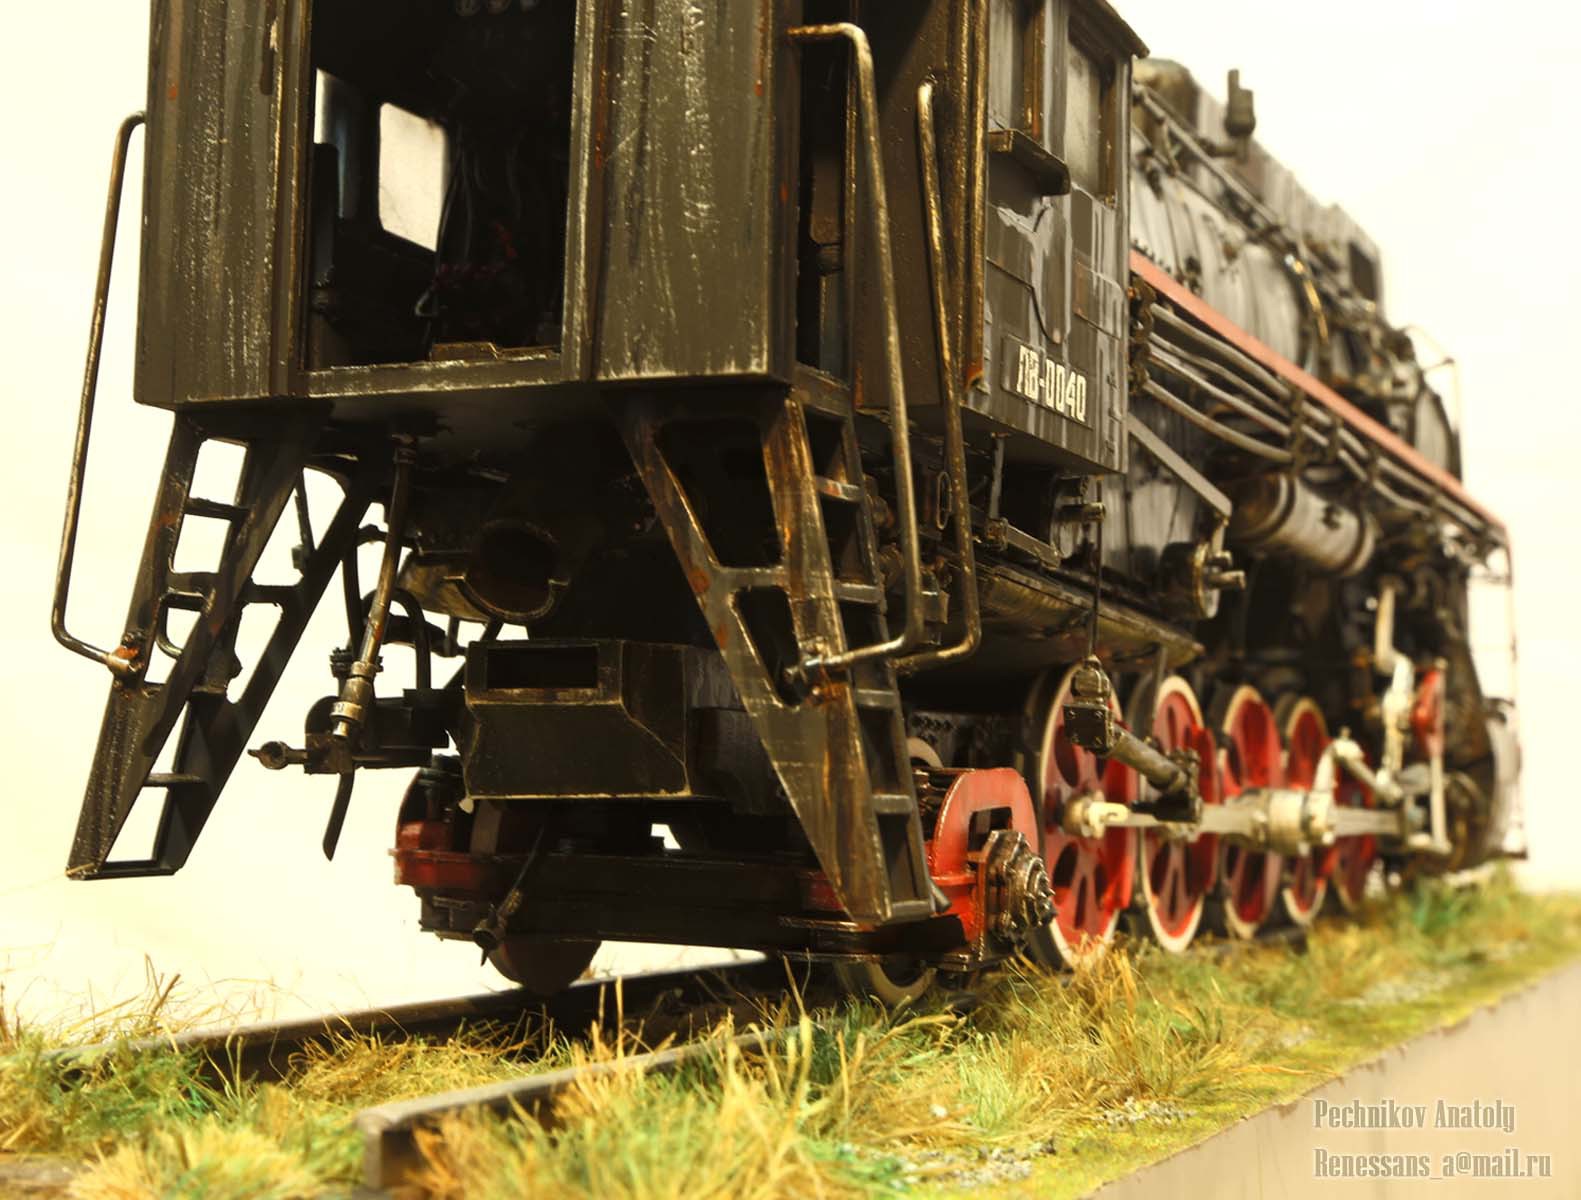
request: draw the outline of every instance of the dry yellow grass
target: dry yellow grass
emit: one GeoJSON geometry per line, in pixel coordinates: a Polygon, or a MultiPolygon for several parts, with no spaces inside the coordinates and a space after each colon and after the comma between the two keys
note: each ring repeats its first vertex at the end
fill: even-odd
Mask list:
{"type": "MultiPolygon", "coordinates": [[[[0,1152],[69,1155],[87,1164],[72,1192],[85,1200],[181,1197],[307,1197],[344,1192],[356,1178],[361,1149],[349,1118],[360,1107],[587,1061],[626,1067],[581,1080],[559,1106],[556,1127],[481,1115],[454,1119],[422,1137],[425,1187],[438,1197],[797,1197],[949,1192],[1036,1175],[1039,1194],[1069,1195],[1315,1081],[1378,1045],[1407,1036],[1581,952],[1581,901],[1522,895],[1503,879],[1471,894],[1433,885],[1378,906],[1358,924],[1323,923],[1303,956],[1278,947],[1172,959],[1142,947],[1121,950],[1065,976],[1017,965],[991,981],[982,1006],[966,1016],[928,1005],[888,1014],[862,1003],[806,1014],[795,997],[757,1014],[756,1025],[776,1031],[772,1050],[747,1054],[728,1044],[738,1027],[722,1024],[704,1054],[672,1076],[646,1076],[629,1063],[645,1046],[637,1028],[569,1043],[540,1031],[476,1030],[440,1043],[342,1036],[299,1056],[284,1084],[215,1089],[200,1082],[194,1061],[172,1052],[115,1052],[65,1073],[46,1054],[52,1038],[0,1020],[0,1152]]],[[[128,1033],[169,1027],[176,1004],[164,984],[111,1019],[128,1033]]]]}
{"type": "MultiPolygon", "coordinates": [[[[730,1025],[715,1033],[716,1053],[672,1078],[650,1078],[625,1070],[581,1082],[559,1106],[556,1129],[484,1116],[455,1117],[421,1139],[424,1191],[447,1200],[517,1196],[638,1198],[840,1196],[925,1186],[932,1179],[955,1177],[987,1147],[1043,1148],[1091,1116],[1143,1101],[1180,1101],[1236,1089],[1238,1079],[1259,1069],[1246,1055],[1258,1043],[1251,1020],[1226,1021],[1209,1003],[1160,1005],[1150,998],[1130,956],[1120,951],[1063,979],[1021,966],[996,983],[991,1001],[972,1018],[938,1011],[886,1015],[860,1005],[816,1023],[808,1014],[783,1009],[768,1022],[783,1035],[771,1052],[744,1055],[728,1044],[730,1025]]],[[[594,1042],[576,1061],[620,1062],[623,1047],[594,1042]]]]}
{"type": "Polygon", "coordinates": [[[215,1118],[206,1118],[193,1125],[153,1131],[147,1137],[106,1154],[70,1185],[69,1194],[74,1200],[148,1200],[152,1197],[179,1200],[290,1200],[322,1194],[324,1183],[311,1164],[279,1135],[292,1132],[288,1121],[283,1129],[271,1129],[266,1118],[254,1127],[240,1127],[215,1118]]]}

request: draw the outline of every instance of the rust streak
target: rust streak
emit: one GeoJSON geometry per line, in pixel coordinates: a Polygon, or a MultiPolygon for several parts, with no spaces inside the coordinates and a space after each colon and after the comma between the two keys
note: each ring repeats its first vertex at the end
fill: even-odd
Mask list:
{"type": "Polygon", "coordinates": [[[768,70],[771,37],[775,26],[775,7],[772,0],[762,0],[759,6],[758,20],[759,30],[756,77],[754,83],[754,94],[761,98],[765,93],[765,80],[768,70]]]}

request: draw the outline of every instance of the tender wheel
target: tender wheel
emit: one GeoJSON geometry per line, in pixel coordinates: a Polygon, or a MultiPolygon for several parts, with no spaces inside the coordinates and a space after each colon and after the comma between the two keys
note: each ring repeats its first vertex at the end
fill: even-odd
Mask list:
{"type": "MultiPolygon", "coordinates": [[[[1249,788],[1277,786],[1281,776],[1281,746],[1273,712],[1256,689],[1244,684],[1230,693],[1223,704],[1217,725],[1219,736],[1219,791],[1226,802],[1249,788]]],[[[1216,931],[1238,939],[1252,939],[1275,910],[1283,865],[1278,855],[1246,849],[1226,841],[1222,845],[1217,889],[1207,912],[1216,931]]]]}
{"type": "Polygon", "coordinates": [[[1062,825],[1066,803],[1080,796],[1098,794],[1108,801],[1129,806],[1135,799],[1136,775],[1117,763],[1109,763],[1072,744],[1064,734],[1064,709],[1075,667],[1070,670],[1053,686],[1053,674],[1046,675],[1033,692],[1030,713],[1041,736],[1031,761],[1031,785],[1042,835],[1041,851],[1049,870],[1055,908],[1054,920],[1028,937],[1027,954],[1047,966],[1070,965],[1108,946],[1132,895],[1136,854],[1134,829],[1109,829],[1101,837],[1089,838],[1069,834],[1062,825]]]}
{"type": "Polygon", "coordinates": [[[839,986],[850,995],[860,998],[872,997],[885,1007],[893,1008],[919,1000],[934,984],[937,973],[935,968],[907,959],[896,958],[879,961],[852,961],[836,963],[834,973],[839,986]]]}
{"type": "MultiPolygon", "coordinates": [[[[1138,882],[1146,931],[1159,946],[1170,953],[1181,953],[1190,945],[1202,921],[1206,902],[1215,881],[1219,848],[1215,835],[1200,835],[1189,841],[1168,837],[1154,830],[1140,830],[1138,882]]],[[[1187,749],[1195,750],[1201,763],[1199,779],[1205,803],[1218,802],[1215,773],[1216,758],[1212,733],[1205,727],[1199,704],[1187,681],[1175,675],[1164,681],[1155,703],[1151,703],[1152,683],[1145,683],[1132,694],[1130,720],[1133,728],[1143,728],[1146,709],[1152,707],[1152,735],[1164,751],[1187,749]]],[[[1149,785],[1141,782],[1144,794],[1149,785]]]]}
{"type": "Polygon", "coordinates": [[[553,941],[511,935],[488,953],[488,960],[502,975],[536,995],[549,996],[562,991],[581,976],[590,964],[600,945],[597,941],[553,941]]]}
{"type": "MultiPolygon", "coordinates": [[[[1337,839],[1334,847],[1329,892],[1331,905],[1343,913],[1350,914],[1359,910],[1365,896],[1368,881],[1379,859],[1376,836],[1371,835],[1337,839]]],[[[1370,790],[1346,772],[1341,771],[1338,777],[1335,796],[1337,806],[1375,808],[1375,799],[1370,790]]]]}
{"type": "MultiPolygon", "coordinates": [[[[1318,764],[1330,740],[1326,722],[1316,703],[1308,697],[1285,696],[1280,702],[1276,711],[1286,746],[1284,786],[1303,789],[1310,787],[1316,775],[1318,764]]],[[[1280,891],[1280,903],[1285,916],[1294,924],[1304,928],[1311,925],[1321,908],[1328,890],[1338,848],[1338,843],[1333,847],[1316,847],[1308,854],[1288,860],[1284,884],[1280,891]]]]}

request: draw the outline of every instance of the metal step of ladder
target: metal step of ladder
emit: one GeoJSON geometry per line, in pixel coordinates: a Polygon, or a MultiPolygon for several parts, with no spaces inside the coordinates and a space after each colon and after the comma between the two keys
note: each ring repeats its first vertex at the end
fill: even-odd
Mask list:
{"type": "Polygon", "coordinates": [[[328,582],[356,541],[360,522],[372,499],[378,474],[366,465],[352,469],[339,510],[317,543],[303,546],[295,584],[259,586],[251,578],[291,496],[302,487],[302,472],[322,424],[318,419],[283,417],[223,431],[177,416],[150,524],[68,865],[68,876],[83,879],[172,874],[184,864],[328,582]],[[217,435],[246,446],[235,496],[229,502],[190,494],[198,459],[204,443],[217,435]],[[178,572],[174,565],[184,517],[218,519],[228,524],[219,563],[212,572],[178,572]],[[241,666],[235,654],[242,612],[255,603],[280,609],[276,625],[241,693],[229,695],[241,666]],[[144,791],[163,793],[147,801],[163,804],[148,857],[111,861],[117,838],[144,791]],[[168,617],[175,610],[196,613],[190,632],[178,647],[168,635],[168,617]],[[162,683],[148,678],[156,654],[172,660],[162,683]],[[153,769],[173,735],[177,740],[171,766],[157,773],[153,769]]]}
{"type": "Polygon", "coordinates": [[[614,402],[623,436],[781,784],[835,893],[856,920],[868,925],[926,917],[934,912],[895,670],[885,658],[869,658],[825,677],[798,680],[794,666],[888,639],[884,584],[851,403],[828,387],[797,387],[763,399],[631,398],[614,402]],[[686,423],[721,419],[756,422],[779,541],[778,561],[766,566],[729,566],[720,561],[674,464],[665,455],[665,430],[684,440],[686,423]],[[794,647],[765,650],[765,630],[754,625],[740,598],[747,593],[778,592],[794,626],[794,647]]]}

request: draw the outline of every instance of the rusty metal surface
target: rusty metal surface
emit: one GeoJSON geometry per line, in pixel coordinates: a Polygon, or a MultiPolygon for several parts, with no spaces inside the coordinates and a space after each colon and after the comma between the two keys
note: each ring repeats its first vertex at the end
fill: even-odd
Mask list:
{"type": "Polygon", "coordinates": [[[983,377],[966,402],[997,426],[1024,435],[1010,443],[1018,455],[1051,457],[1073,471],[1122,471],[1126,465],[1125,314],[1129,130],[1122,99],[1128,95],[1133,35],[1097,20],[1080,42],[1070,29],[1079,4],[1063,3],[1041,6],[1024,17],[1010,0],[991,5],[1001,44],[992,47],[989,128],[1019,135],[1003,144],[1033,151],[991,155],[986,223],[987,282],[983,377]],[[1101,179],[1051,195],[1044,170],[1027,167],[1037,151],[1066,168],[1066,89],[1076,55],[1110,73],[1100,111],[1107,127],[1101,179]],[[1055,65],[1039,77],[1023,76],[1018,69],[1029,44],[1038,44],[1055,65]]]}
{"type": "Polygon", "coordinates": [[[489,800],[561,797],[619,797],[640,789],[651,798],[708,794],[692,732],[694,712],[734,710],[734,693],[717,657],[696,648],[611,641],[570,642],[553,638],[522,642],[493,641],[469,647],[464,685],[469,721],[461,742],[468,795],[489,800]],[[533,678],[525,667],[534,661],[577,655],[579,677],[533,678]],[[521,770],[523,761],[541,764],[528,776],[521,770]]]}
{"type": "Polygon", "coordinates": [[[101,243],[98,274],[76,436],[67,491],[67,503],[56,573],[51,629],[57,641],[71,651],[105,664],[115,674],[128,670],[127,660],[116,652],[96,647],[71,634],[66,627],[67,610],[99,374],[126,163],[132,136],[146,121],[144,114],[136,112],[123,122],[117,135],[101,243]]]}
{"type": "Polygon", "coordinates": [[[920,84],[917,95],[919,155],[922,161],[921,184],[926,215],[930,288],[935,327],[940,392],[944,403],[946,473],[950,500],[947,511],[936,513],[936,523],[947,518],[954,528],[955,568],[960,574],[961,632],[958,641],[902,659],[899,669],[912,672],[972,657],[981,643],[982,632],[970,485],[965,456],[963,389],[950,312],[951,282],[945,244],[943,204],[939,181],[937,119],[934,103],[935,86],[931,81],[920,84]]]}
{"type": "Polygon", "coordinates": [[[782,317],[786,278],[787,224],[795,220],[781,192],[784,74],[794,61],[783,53],[777,6],[759,0],[712,7],[633,0],[611,0],[609,11],[600,143],[604,210],[601,216],[603,252],[598,278],[596,374],[606,380],[784,373],[786,367],[782,317]]]}
{"type": "MultiPolygon", "coordinates": [[[[1033,646],[1021,645],[1016,651],[1026,665],[1076,661],[1085,651],[1090,599],[1082,590],[1058,580],[1039,577],[1016,567],[984,564],[981,573],[985,628],[1036,636],[1033,646]]],[[[1124,604],[1110,600],[1099,616],[1099,640],[1116,655],[1141,657],[1163,645],[1172,668],[1190,662],[1202,652],[1201,644],[1187,633],[1124,604]]]]}
{"type": "Polygon", "coordinates": [[[287,371],[299,307],[301,207],[295,200],[302,179],[304,140],[295,134],[307,93],[306,29],[308,0],[153,0],[136,394],[141,402],[168,407],[192,402],[253,400],[290,394],[287,371]]]}
{"type": "MultiPolygon", "coordinates": [[[[786,33],[793,41],[805,43],[841,40],[848,42],[853,61],[866,193],[864,205],[871,229],[870,248],[860,254],[869,275],[876,275],[882,329],[881,354],[859,357],[856,370],[878,378],[889,401],[889,421],[903,585],[899,630],[891,637],[811,652],[798,664],[798,671],[810,681],[852,669],[860,664],[900,657],[915,649],[922,636],[921,568],[919,559],[917,506],[911,456],[910,420],[906,396],[889,206],[882,160],[881,139],[872,52],[865,33],[853,23],[795,27],[786,33]]],[[[771,463],[771,469],[797,473],[801,464],[771,463]]],[[[823,523],[809,511],[806,523],[815,528],[823,523]]]]}
{"type": "Polygon", "coordinates": [[[615,1021],[618,1013],[635,1020],[716,1002],[722,997],[768,994],[786,987],[788,976],[783,962],[754,961],[641,973],[613,979],[583,979],[549,1000],[520,989],[508,989],[452,999],[425,1001],[336,1013],[320,1017],[265,1022],[158,1037],[63,1048],[50,1052],[51,1060],[68,1066],[76,1059],[92,1061],[114,1051],[134,1054],[170,1052],[193,1055],[205,1078],[216,1081],[248,1079],[273,1082],[285,1079],[306,1046],[344,1037],[375,1037],[388,1040],[446,1037],[468,1026],[512,1026],[536,1023],[575,1035],[590,1027],[615,1021]]]}
{"type": "MultiPolygon", "coordinates": [[[[920,831],[905,760],[893,668],[880,662],[858,663],[850,678],[824,679],[809,688],[797,684],[791,672],[808,653],[838,655],[846,649],[846,636],[836,598],[836,582],[820,508],[817,479],[829,479],[834,496],[859,494],[849,475],[815,476],[801,403],[791,396],[758,403],[763,460],[779,529],[779,561],[770,566],[732,567],[722,563],[659,442],[664,424],[697,417],[699,409],[628,399],[618,413],[625,439],[746,710],[755,723],[782,787],[837,894],[858,922],[881,923],[907,912],[930,913],[920,831]],[[762,628],[754,629],[743,612],[741,595],[752,592],[783,594],[793,626],[789,644],[770,648],[762,628]],[[875,707],[885,726],[881,737],[866,737],[860,715],[864,703],[875,707]],[[894,873],[885,837],[897,840],[902,870],[894,873]],[[881,828],[878,809],[886,803],[885,815],[901,822],[899,830],[881,828]]],[[[882,641],[882,593],[874,588],[872,618],[882,641]]],[[[843,455],[855,452],[851,433],[842,429],[843,455]]],[[[869,548],[860,557],[870,568],[875,557],[869,548]]]]}

